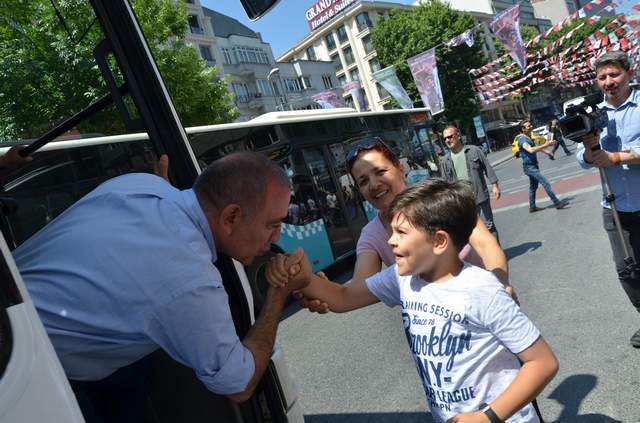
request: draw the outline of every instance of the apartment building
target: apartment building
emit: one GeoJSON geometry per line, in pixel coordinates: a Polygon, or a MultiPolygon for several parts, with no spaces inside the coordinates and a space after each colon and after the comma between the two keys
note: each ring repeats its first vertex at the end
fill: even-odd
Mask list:
{"type": "Polygon", "coordinates": [[[342,96],[342,90],[338,84],[331,62],[312,59],[280,63],[275,60],[270,44],[262,39],[260,33],[255,32],[233,18],[202,6],[198,0],[191,0],[186,2],[189,16],[186,41],[195,47],[201,56],[211,66],[217,66],[220,76],[226,76],[229,80],[228,88],[235,96],[235,103],[241,113],[237,121],[246,121],[265,113],[273,111],[318,108],[318,104],[311,100],[312,95],[331,88],[342,96]]]}

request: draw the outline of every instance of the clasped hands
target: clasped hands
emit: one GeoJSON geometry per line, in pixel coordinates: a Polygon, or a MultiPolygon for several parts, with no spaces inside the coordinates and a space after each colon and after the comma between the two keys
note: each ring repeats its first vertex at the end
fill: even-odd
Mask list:
{"type": "MultiPolygon", "coordinates": [[[[275,288],[284,288],[291,292],[295,298],[301,300],[302,307],[307,308],[312,312],[317,312],[321,314],[327,313],[329,309],[328,305],[318,300],[305,298],[301,290],[310,283],[313,273],[307,258],[302,248],[299,248],[291,254],[278,254],[270,260],[265,269],[265,275],[269,284],[275,288]]],[[[323,272],[318,272],[316,275],[324,279],[327,279],[323,272]]]]}

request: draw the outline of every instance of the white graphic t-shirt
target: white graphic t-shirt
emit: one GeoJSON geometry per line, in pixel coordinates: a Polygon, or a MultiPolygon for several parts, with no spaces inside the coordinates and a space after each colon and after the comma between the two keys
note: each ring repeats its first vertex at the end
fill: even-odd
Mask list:
{"type": "MultiPolygon", "coordinates": [[[[376,297],[389,306],[401,305],[405,333],[427,396],[432,414],[437,422],[444,422],[462,412],[477,412],[482,404],[491,402],[501,394],[513,380],[521,367],[516,355],[532,345],[540,335],[539,331],[524,314],[492,273],[466,263],[458,276],[443,283],[429,283],[417,276],[399,276],[396,264],[365,280],[368,288],[376,297]]],[[[530,403],[509,419],[507,423],[539,423],[538,417],[530,403]]]]}

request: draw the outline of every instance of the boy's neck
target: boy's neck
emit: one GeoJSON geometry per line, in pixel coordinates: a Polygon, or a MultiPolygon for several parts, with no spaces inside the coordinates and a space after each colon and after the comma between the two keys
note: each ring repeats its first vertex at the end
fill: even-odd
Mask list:
{"type": "Polygon", "coordinates": [[[458,276],[463,268],[464,264],[459,258],[457,252],[454,254],[446,254],[441,257],[434,268],[428,272],[422,273],[419,276],[424,280],[431,283],[444,283],[458,276]]]}

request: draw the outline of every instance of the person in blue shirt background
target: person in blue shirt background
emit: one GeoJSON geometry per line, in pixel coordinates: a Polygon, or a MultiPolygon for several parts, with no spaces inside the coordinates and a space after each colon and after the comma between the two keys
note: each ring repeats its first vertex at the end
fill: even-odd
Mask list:
{"type": "MultiPolygon", "coordinates": [[[[619,214],[621,227],[629,249],[636,261],[640,258],[640,91],[631,89],[630,84],[633,74],[629,59],[625,53],[619,51],[606,53],[596,60],[596,83],[605,95],[605,100],[598,106],[607,112],[609,122],[599,135],[591,134],[583,137],[583,144],[579,145],[576,154],[577,159],[583,168],[600,167],[607,175],[619,214]],[[591,150],[599,145],[601,149],[591,150]]],[[[609,238],[620,283],[636,310],[640,312],[640,273],[637,268],[633,271],[626,266],[622,241],[618,236],[610,204],[605,197],[603,188],[603,222],[609,238]]],[[[640,348],[640,329],[632,335],[630,342],[633,347],[640,348]]]]}
{"type": "Polygon", "coordinates": [[[569,203],[565,200],[560,200],[553,191],[549,182],[540,172],[536,153],[542,151],[546,148],[555,144],[555,141],[547,141],[537,147],[531,137],[533,126],[531,120],[526,119],[521,122],[521,129],[522,133],[516,137],[518,144],[520,156],[522,160],[524,174],[528,176],[530,181],[529,192],[529,212],[531,213],[544,210],[536,206],[536,192],[539,185],[542,185],[545,191],[554,204],[557,209],[565,208],[569,203]]]}
{"type": "Polygon", "coordinates": [[[247,265],[256,257],[270,250],[270,244],[279,238],[282,220],[286,219],[290,193],[288,178],[276,164],[255,153],[235,153],[214,162],[199,176],[192,189],[179,191],[158,175],[135,173],[113,178],[86,195],[14,251],[14,256],[34,303],[77,397],[87,421],[117,422],[142,421],[144,399],[132,398],[127,386],[138,377],[121,378],[124,371],[161,347],[175,360],[194,369],[196,375],[209,390],[239,402],[249,398],[263,374],[270,358],[280,315],[291,288],[268,290],[263,308],[254,325],[241,341],[237,336],[221,274],[214,265],[218,253],[223,253],[247,265]],[[110,410],[107,418],[96,410],[90,394],[97,387],[114,386],[126,404],[120,415],[110,410]]]}

